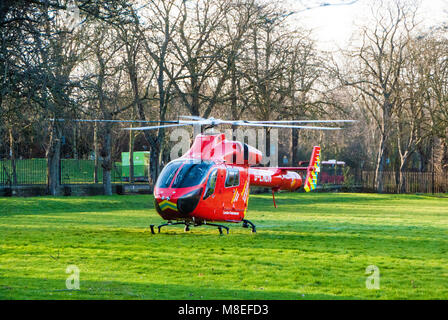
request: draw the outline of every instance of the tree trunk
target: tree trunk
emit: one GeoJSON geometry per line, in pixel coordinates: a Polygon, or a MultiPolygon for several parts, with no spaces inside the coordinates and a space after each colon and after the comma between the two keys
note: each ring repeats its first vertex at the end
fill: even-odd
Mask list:
{"type": "Polygon", "coordinates": [[[430,169],[429,167],[430,157],[428,157],[428,151],[424,149],[428,149],[423,144],[419,144],[421,145],[417,146],[417,152],[419,160],[419,171],[422,172],[429,171],[430,169]]]}
{"type": "Polygon", "coordinates": [[[408,158],[408,156],[401,161],[401,163],[399,171],[399,178],[398,193],[406,193],[406,177],[405,170],[408,158]]]}
{"type": "MultiPolygon", "coordinates": [[[[444,142],[443,140],[443,151],[442,164],[443,162],[442,168],[442,172],[445,173],[448,171],[448,139],[445,138],[444,142]]],[[[445,131],[446,135],[447,138],[448,136],[448,126],[445,131]]]]}
{"type": "Polygon", "coordinates": [[[48,166],[47,175],[47,192],[51,195],[55,196],[59,194],[60,184],[60,162],[61,140],[61,132],[57,124],[54,124],[50,135],[50,142],[46,157],[47,157],[47,168],[48,166]]]}
{"type": "Polygon", "coordinates": [[[74,159],[78,159],[77,144],[77,131],[76,122],[74,122],[73,125],[73,157],[74,159]]]}
{"type": "Polygon", "coordinates": [[[130,130],[129,133],[129,181],[132,185],[135,181],[134,174],[134,160],[133,162],[134,156],[134,134],[132,130],[130,130]]]}
{"type": "Polygon", "coordinates": [[[150,185],[154,188],[157,179],[160,172],[160,166],[159,162],[160,154],[160,149],[158,148],[151,148],[150,159],[150,185]]]}
{"type": "Polygon", "coordinates": [[[386,155],[385,151],[386,147],[386,139],[385,135],[382,135],[381,140],[381,141],[378,152],[377,162],[375,174],[375,187],[378,193],[383,193],[384,189],[383,173],[384,171],[386,159],[386,155]]]}
{"type": "Polygon", "coordinates": [[[197,85],[197,81],[195,77],[192,77],[191,88],[192,92],[191,93],[191,114],[194,116],[200,116],[200,98],[199,100],[200,93],[200,89],[197,85]]]}
{"type": "Polygon", "coordinates": [[[112,195],[111,172],[112,168],[111,153],[111,124],[106,122],[105,126],[105,130],[103,139],[102,154],[103,159],[102,163],[103,173],[103,189],[105,195],[112,195]]]}
{"type": "Polygon", "coordinates": [[[292,155],[291,164],[293,166],[298,166],[299,161],[298,156],[298,146],[299,134],[299,130],[295,128],[292,128],[291,150],[291,157],[292,155]]]}
{"type": "Polygon", "coordinates": [[[443,172],[443,168],[445,164],[444,161],[444,157],[445,153],[443,140],[441,138],[436,136],[434,139],[434,144],[433,149],[434,147],[433,157],[433,161],[436,175],[441,175],[443,172]]]}
{"type": "Polygon", "coordinates": [[[385,101],[382,110],[383,116],[382,125],[380,129],[381,139],[378,151],[377,164],[375,174],[375,186],[378,193],[384,193],[384,171],[386,164],[386,150],[388,141],[388,137],[390,130],[391,106],[388,97],[385,97],[385,101]]]}
{"type": "Polygon", "coordinates": [[[17,179],[16,160],[15,150],[14,145],[14,141],[13,132],[12,128],[9,129],[10,147],[10,156],[12,172],[12,183],[13,185],[17,185],[17,179]]]}

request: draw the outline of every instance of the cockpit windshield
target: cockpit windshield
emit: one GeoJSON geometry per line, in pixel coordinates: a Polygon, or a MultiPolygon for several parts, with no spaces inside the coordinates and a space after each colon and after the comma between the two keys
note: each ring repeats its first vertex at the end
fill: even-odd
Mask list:
{"type": "Polygon", "coordinates": [[[161,188],[169,188],[173,180],[172,188],[183,188],[190,187],[198,185],[203,182],[206,176],[213,164],[213,162],[204,161],[200,162],[186,161],[176,161],[168,164],[162,171],[159,177],[157,182],[156,187],[161,188]]]}
{"type": "Polygon", "coordinates": [[[184,164],[176,176],[172,186],[174,188],[182,188],[195,186],[200,184],[205,178],[211,167],[214,164],[210,162],[201,162],[199,163],[189,162],[184,164]]]}
{"type": "Polygon", "coordinates": [[[161,188],[168,188],[170,185],[172,180],[176,173],[183,163],[183,162],[178,161],[176,162],[172,162],[165,166],[158,178],[156,185],[156,187],[161,188]]]}

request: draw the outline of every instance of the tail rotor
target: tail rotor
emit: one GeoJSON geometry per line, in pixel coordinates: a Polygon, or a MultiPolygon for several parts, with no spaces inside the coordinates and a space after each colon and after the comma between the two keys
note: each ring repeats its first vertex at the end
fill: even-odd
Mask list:
{"type": "Polygon", "coordinates": [[[306,181],[305,179],[304,191],[309,192],[316,189],[317,185],[318,176],[320,172],[320,156],[321,150],[320,146],[314,146],[307,172],[306,181]]]}

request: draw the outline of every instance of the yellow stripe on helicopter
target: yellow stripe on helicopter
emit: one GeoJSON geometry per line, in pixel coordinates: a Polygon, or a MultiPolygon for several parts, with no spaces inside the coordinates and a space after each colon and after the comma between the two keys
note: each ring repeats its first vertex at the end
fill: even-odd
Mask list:
{"type": "Polygon", "coordinates": [[[168,209],[175,210],[173,211],[177,211],[177,205],[174,203],[167,200],[163,200],[163,201],[159,203],[159,207],[164,211],[168,209]]]}

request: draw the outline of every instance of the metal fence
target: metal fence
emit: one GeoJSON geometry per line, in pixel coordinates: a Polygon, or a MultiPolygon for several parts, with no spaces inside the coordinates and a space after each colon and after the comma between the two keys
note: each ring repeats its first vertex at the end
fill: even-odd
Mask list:
{"type": "MultiPolygon", "coordinates": [[[[19,185],[47,185],[47,159],[25,159],[23,160],[0,160],[0,186],[19,185]]],[[[95,160],[90,160],[62,159],[60,167],[60,184],[88,184],[98,183],[102,183],[103,175],[102,161],[98,161],[97,176],[95,180],[95,160]]],[[[129,166],[122,166],[121,163],[114,163],[111,173],[111,177],[112,183],[122,183],[129,182],[129,166]]],[[[139,176],[134,178],[136,182],[144,182],[148,181],[148,176],[139,176]]],[[[140,168],[139,172],[148,172],[148,168],[140,168]]],[[[134,166],[135,169],[139,169],[138,166],[134,166]]]]}
{"type": "MultiPolygon", "coordinates": [[[[401,189],[398,176],[396,172],[384,172],[384,192],[391,193],[441,193],[448,192],[448,174],[432,174],[432,172],[405,172],[403,188],[401,189]]],[[[0,186],[31,185],[47,185],[47,159],[25,159],[23,160],[0,160],[0,186]]],[[[63,185],[74,184],[95,184],[95,160],[87,160],[62,159],[60,169],[60,182],[63,185]]],[[[326,186],[337,185],[361,187],[364,191],[375,191],[375,172],[371,171],[357,171],[351,178],[347,177],[341,172],[335,172],[333,173],[329,171],[327,175],[322,174],[318,183],[326,186]]],[[[111,177],[112,183],[129,183],[129,166],[124,166],[117,162],[113,164],[113,168],[111,172],[111,177]]],[[[147,166],[143,167],[134,166],[134,171],[139,172],[134,181],[137,182],[148,182],[148,170],[147,166]]],[[[99,161],[97,169],[97,175],[96,179],[97,183],[102,183],[103,175],[103,171],[101,161],[99,161]]]]}
{"type": "Polygon", "coordinates": [[[4,160],[0,161],[0,185],[17,185],[40,184],[47,184],[47,163],[46,159],[26,159],[24,160],[4,160]]]}
{"type": "MultiPolygon", "coordinates": [[[[61,162],[61,173],[60,177],[61,181],[61,184],[84,184],[95,183],[95,160],[86,160],[66,159],[62,159],[61,162]]],[[[115,163],[112,168],[111,173],[111,179],[112,183],[122,183],[122,167],[120,163],[115,163]]],[[[96,181],[99,183],[102,183],[103,175],[102,163],[99,161],[97,169],[97,177],[96,181]]]]}
{"type": "MultiPolygon", "coordinates": [[[[404,184],[400,186],[398,172],[387,172],[383,172],[384,192],[389,193],[444,193],[448,192],[448,173],[439,174],[430,172],[403,172],[404,184]]],[[[355,180],[366,190],[375,191],[375,171],[362,171],[360,176],[355,180]]]]}

